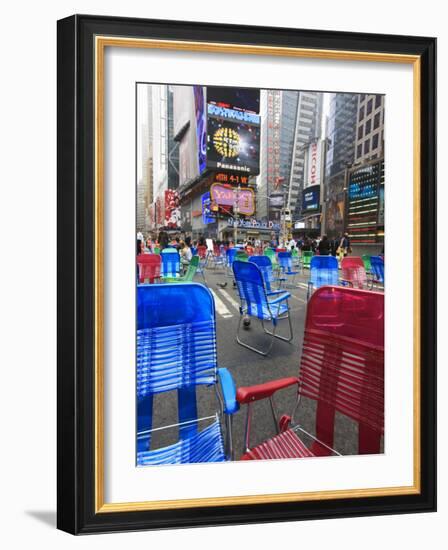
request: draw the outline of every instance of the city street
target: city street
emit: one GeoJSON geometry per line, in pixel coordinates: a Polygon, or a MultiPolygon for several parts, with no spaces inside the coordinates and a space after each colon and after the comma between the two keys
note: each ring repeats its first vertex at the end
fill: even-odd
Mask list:
{"type": "MultiPolygon", "coordinates": [[[[253,385],[281,378],[298,375],[307,303],[306,299],[307,289],[308,271],[303,275],[299,274],[296,278],[297,287],[287,290],[292,294],[289,302],[291,313],[294,338],[291,344],[275,339],[272,349],[268,356],[264,357],[238,344],[236,340],[236,334],[239,317],[239,299],[237,289],[233,287],[233,281],[221,267],[205,269],[206,284],[214,296],[216,309],[218,354],[218,366],[227,368],[231,372],[237,387],[253,385]],[[224,289],[217,285],[226,282],[224,289]]],[[[251,431],[251,447],[274,435],[275,431],[269,400],[263,400],[254,404],[251,431]]],[[[154,396],[154,427],[174,424],[177,420],[177,395],[175,391],[154,396]]],[[[357,429],[354,423],[336,415],[335,448],[342,454],[353,454],[357,452],[357,429]]],[[[219,405],[213,388],[199,386],[198,391],[198,413],[200,418],[210,416],[218,410],[219,405]]],[[[235,458],[238,460],[244,452],[244,437],[247,407],[243,406],[233,419],[233,439],[235,450],[235,458]]],[[[314,433],[315,404],[306,398],[302,398],[296,419],[306,431],[314,433]]],[[[292,414],[296,400],[296,391],[292,387],[276,393],[275,401],[279,417],[284,414],[292,414]]],[[[242,330],[242,338],[257,347],[265,348],[268,341],[257,319],[252,319],[250,328],[242,330]]],[[[153,446],[165,445],[176,442],[178,436],[176,428],[153,433],[153,446]]],[[[288,329],[286,320],[279,323],[279,334],[286,334],[288,329]]],[[[201,274],[196,274],[195,281],[200,283],[204,281],[201,274]]],[[[200,427],[205,427],[207,420],[200,427]]]]}

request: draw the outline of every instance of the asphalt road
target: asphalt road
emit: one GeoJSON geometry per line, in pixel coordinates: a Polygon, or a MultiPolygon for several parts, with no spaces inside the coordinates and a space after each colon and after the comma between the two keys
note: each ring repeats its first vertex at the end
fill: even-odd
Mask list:
{"type": "MultiPolygon", "coordinates": [[[[272,349],[268,356],[264,357],[238,344],[236,340],[236,334],[239,317],[239,297],[231,279],[222,268],[205,269],[206,282],[215,299],[217,322],[218,366],[225,367],[231,372],[237,387],[257,384],[285,377],[298,375],[306,312],[306,298],[308,273],[295,277],[295,288],[287,288],[291,295],[289,302],[292,319],[293,339],[291,343],[275,339],[272,349]],[[220,288],[218,283],[228,282],[225,288],[220,288]]],[[[256,403],[253,408],[250,446],[254,446],[276,434],[269,400],[264,400],[256,403]]],[[[357,454],[357,427],[352,421],[337,415],[335,430],[335,447],[341,454],[357,454]]],[[[154,402],[154,427],[174,424],[177,420],[177,392],[156,395],[154,402]]],[[[209,387],[199,387],[197,392],[198,402],[198,413],[200,418],[212,415],[220,408],[214,389],[209,387]]],[[[233,417],[233,439],[236,461],[244,452],[244,437],[247,407],[243,406],[233,417]]],[[[313,402],[304,398],[301,402],[295,418],[305,430],[315,434],[315,407],[313,402]]],[[[276,393],[275,400],[278,415],[287,414],[291,415],[296,401],[296,392],[292,387],[276,393]]],[[[268,337],[264,333],[257,319],[252,319],[250,327],[244,331],[242,337],[256,347],[266,347],[268,337]]],[[[177,427],[153,433],[152,448],[166,445],[177,441],[177,427]]],[[[278,330],[280,334],[288,333],[287,321],[282,320],[278,330]]],[[[194,280],[203,284],[204,278],[197,274],[194,280]]],[[[210,421],[203,421],[203,427],[210,421]]]]}

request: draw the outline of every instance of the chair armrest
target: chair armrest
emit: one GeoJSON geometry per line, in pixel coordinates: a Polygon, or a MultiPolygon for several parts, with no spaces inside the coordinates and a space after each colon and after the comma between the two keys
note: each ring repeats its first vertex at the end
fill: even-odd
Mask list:
{"type": "Polygon", "coordinates": [[[246,387],[241,387],[237,389],[236,398],[240,404],[247,404],[251,402],[270,397],[278,390],[286,388],[290,386],[299,384],[299,379],[295,377],[290,377],[286,378],[280,379],[257,385],[246,387]]]}
{"type": "Polygon", "coordinates": [[[269,305],[274,305],[284,300],[286,300],[292,295],[288,292],[284,292],[284,294],[273,300],[269,300],[269,305]]]}
{"type": "Polygon", "coordinates": [[[267,295],[270,296],[278,294],[283,294],[286,292],[283,290],[279,289],[277,290],[272,290],[267,292],[267,295]]]}
{"type": "Polygon", "coordinates": [[[219,368],[217,372],[220,382],[224,403],[224,414],[233,414],[239,410],[239,404],[236,399],[236,389],[234,381],[232,376],[228,369],[224,368],[219,368]]]}

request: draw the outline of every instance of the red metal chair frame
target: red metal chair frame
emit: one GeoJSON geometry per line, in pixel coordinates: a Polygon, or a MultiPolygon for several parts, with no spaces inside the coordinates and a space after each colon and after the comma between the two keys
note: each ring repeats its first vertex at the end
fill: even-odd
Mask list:
{"type": "Polygon", "coordinates": [[[141,254],[137,256],[137,262],[139,277],[139,282],[144,283],[146,279],[151,283],[155,283],[155,280],[160,279],[161,275],[161,256],[157,254],[141,254]]]}
{"type": "Polygon", "coordinates": [[[355,288],[362,289],[367,289],[368,285],[367,274],[365,268],[364,263],[361,257],[354,256],[343,258],[341,262],[342,278],[342,282],[347,282],[351,286],[355,288]]]}
{"type": "Polygon", "coordinates": [[[380,444],[384,429],[384,294],[361,290],[328,286],[317,289],[308,303],[306,323],[299,376],[277,380],[256,386],[239,388],[237,392],[238,403],[248,405],[245,442],[246,451],[242,460],[255,459],[296,458],[311,456],[326,456],[339,453],[334,449],[334,431],[336,410],[358,423],[358,454],[371,454],[380,452],[380,444]],[[300,425],[290,428],[294,415],[277,418],[273,397],[277,390],[297,385],[298,398],[296,409],[302,396],[317,401],[315,435],[309,434],[300,425]],[[270,399],[272,412],[278,428],[278,434],[273,438],[253,448],[250,447],[251,406],[254,402],[266,398],[270,399]],[[303,432],[313,440],[311,447],[306,446],[296,432],[303,432]]]}

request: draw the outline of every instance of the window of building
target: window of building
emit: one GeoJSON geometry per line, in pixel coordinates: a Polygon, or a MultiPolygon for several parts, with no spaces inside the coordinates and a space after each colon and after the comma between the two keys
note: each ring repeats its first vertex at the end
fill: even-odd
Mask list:
{"type": "Polygon", "coordinates": [[[364,118],[364,106],[359,109],[359,114],[358,119],[361,120],[364,118]]]}
{"type": "Polygon", "coordinates": [[[366,140],[364,143],[364,155],[368,154],[370,150],[370,140],[366,140]]]}
{"type": "Polygon", "coordinates": [[[362,144],[359,144],[357,148],[357,156],[359,159],[362,155],[362,144]]]}
{"type": "Polygon", "coordinates": [[[377,133],[373,135],[372,142],[372,149],[376,149],[378,147],[379,137],[379,133],[377,133]]]}
{"type": "Polygon", "coordinates": [[[367,104],[367,115],[368,115],[372,112],[373,106],[373,98],[369,100],[367,104]]]}
{"type": "Polygon", "coordinates": [[[380,121],[380,113],[377,113],[374,118],[374,129],[377,129],[379,127],[380,121]]]}
{"type": "Polygon", "coordinates": [[[377,108],[381,106],[381,104],[382,96],[380,95],[376,95],[375,102],[375,108],[377,108]]]}
{"type": "Polygon", "coordinates": [[[366,123],[366,127],[365,134],[368,135],[370,133],[371,129],[371,119],[368,119],[366,123]]]}
{"type": "Polygon", "coordinates": [[[361,125],[358,130],[358,140],[362,139],[363,135],[363,125],[361,125]]]}

